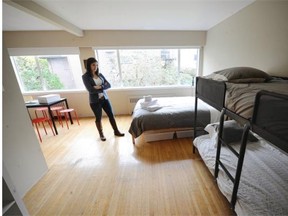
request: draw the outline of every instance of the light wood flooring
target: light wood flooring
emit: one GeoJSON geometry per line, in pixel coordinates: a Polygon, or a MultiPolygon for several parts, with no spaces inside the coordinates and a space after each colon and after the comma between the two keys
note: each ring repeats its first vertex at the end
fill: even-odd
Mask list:
{"type": "Polygon", "coordinates": [[[141,137],[136,141],[136,145],[132,145],[132,139],[128,131],[131,120],[131,116],[117,116],[116,120],[121,131],[125,133],[125,137],[114,137],[112,129],[107,118],[103,119],[104,133],[107,139],[105,142],[100,141],[93,118],[81,118],[79,127],[76,122],[67,130],[66,125],[62,128],[58,126],[59,135],[53,136],[49,128],[47,136],[42,133],[43,141],[40,145],[48,165],[49,170],[33,188],[25,195],[24,200],[26,207],[31,215],[161,215],[235,215],[229,207],[229,203],[220,192],[212,176],[197,153],[192,154],[192,140],[187,138],[147,143],[141,137]]]}

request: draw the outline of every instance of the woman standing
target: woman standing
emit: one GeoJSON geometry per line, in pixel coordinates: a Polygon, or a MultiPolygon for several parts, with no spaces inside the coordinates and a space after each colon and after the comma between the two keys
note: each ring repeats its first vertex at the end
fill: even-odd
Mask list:
{"type": "Polygon", "coordinates": [[[86,66],[86,73],[82,75],[82,79],[84,84],[86,88],[89,93],[89,98],[90,106],[96,118],[95,123],[102,141],[105,141],[106,139],[103,133],[102,122],[101,123],[102,115],[102,109],[105,111],[109,119],[111,125],[114,131],[114,136],[124,136],[124,133],[119,132],[114,116],[110,102],[107,94],[105,90],[110,88],[111,86],[110,84],[100,72],[99,74],[98,61],[92,57],[87,59],[86,66]]]}

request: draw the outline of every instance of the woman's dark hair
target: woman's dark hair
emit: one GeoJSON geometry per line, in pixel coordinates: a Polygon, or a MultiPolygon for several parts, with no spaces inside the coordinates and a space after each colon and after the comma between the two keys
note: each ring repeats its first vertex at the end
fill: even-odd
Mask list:
{"type": "MultiPolygon", "coordinates": [[[[93,57],[91,57],[87,59],[86,62],[86,68],[87,72],[91,74],[92,76],[91,65],[92,64],[96,62],[99,62],[93,57]]],[[[100,74],[99,73],[99,68],[97,68],[96,75],[100,74]]]]}

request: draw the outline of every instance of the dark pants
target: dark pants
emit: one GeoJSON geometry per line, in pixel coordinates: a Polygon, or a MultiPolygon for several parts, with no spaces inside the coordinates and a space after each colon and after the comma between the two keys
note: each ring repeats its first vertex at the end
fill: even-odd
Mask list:
{"type": "Polygon", "coordinates": [[[100,99],[98,103],[90,103],[90,106],[96,118],[96,122],[101,122],[102,116],[102,109],[104,110],[108,117],[111,122],[112,119],[112,121],[114,120],[114,116],[112,108],[109,100],[105,99],[100,99]]]}

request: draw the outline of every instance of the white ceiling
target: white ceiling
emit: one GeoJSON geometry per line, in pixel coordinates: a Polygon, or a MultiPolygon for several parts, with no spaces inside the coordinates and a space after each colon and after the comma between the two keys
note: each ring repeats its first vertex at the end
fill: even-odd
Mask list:
{"type": "Polygon", "coordinates": [[[3,12],[3,31],[46,30],[66,30],[62,23],[63,19],[67,28],[67,23],[80,30],[174,30],[207,30],[255,1],[253,0],[226,0],[222,1],[218,0],[132,0],[128,1],[124,0],[32,0],[3,0],[2,8],[3,12]],[[47,15],[38,8],[34,9],[23,7],[17,7],[6,4],[7,1],[14,3],[18,1],[22,1],[35,3],[42,8],[46,9],[53,13],[47,15]],[[61,22],[55,23],[58,17],[62,18],[61,22]]]}

